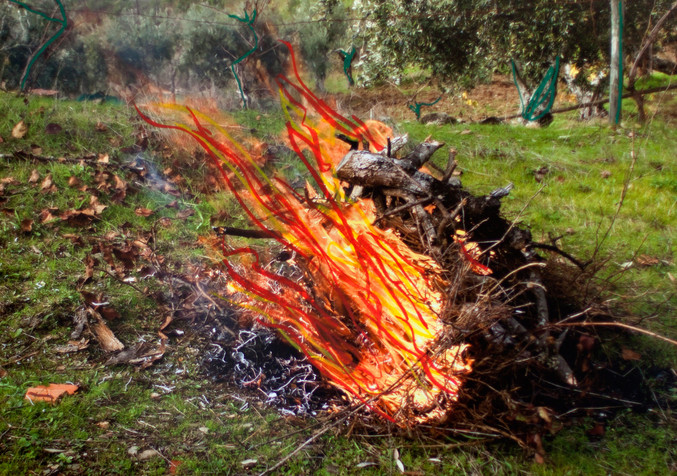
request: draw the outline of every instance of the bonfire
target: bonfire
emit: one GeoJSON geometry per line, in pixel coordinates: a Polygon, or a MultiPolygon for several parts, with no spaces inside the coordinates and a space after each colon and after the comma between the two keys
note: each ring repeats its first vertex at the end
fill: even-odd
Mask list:
{"type": "Polygon", "coordinates": [[[292,48],[289,44],[294,75],[277,77],[282,107],[287,119],[285,141],[308,171],[305,186],[296,187],[274,174],[270,176],[263,171],[260,147],[255,153],[238,143],[216,120],[194,109],[173,104],[154,104],[153,112],[177,118],[175,123],[158,122],[139,110],[140,115],[153,126],[188,133],[209,154],[212,164],[249,221],[252,229],[221,229],[220,249],[223,268],[230,277],[225,295],[257,324],[275,330],[317,369],[325,381],[342,392],[352,402],[404,427],[416,423],[440,423],[450,416],[473,366],[470,344],[478,335],[495,347],[509,344],[515,335],[534,341],[542,360],[569,385],[575,385],[573,373],[545,330],[535,336],[527,327],[548,325],[547,305],[538,270],[544,265],[533,251],[530,235],[499,216],[500,199],[509,193],[511,186],[500,188],[485,197],[475,197],[463,190],[455,174],[455,150],[450,150],[449,163],[441,178],[435,178],[424,165],[443,144],[427,140],[400,159],[395,154],[406,142],[406,137],[397,137],[386,124],[341,115],[312,93],[297,72],[292,48]],[[232,247],[228,241],[229,234],[269,239],[276,253],[263,257],[253,246],[232,247]],[[272,266],[276,260],[288,266],[272,266]]]}

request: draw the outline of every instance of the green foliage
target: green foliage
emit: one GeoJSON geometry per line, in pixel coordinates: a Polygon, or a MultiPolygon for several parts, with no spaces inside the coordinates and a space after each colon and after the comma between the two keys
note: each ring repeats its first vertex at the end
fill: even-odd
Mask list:
{"type": "MultiPolygon", "coordinates": [[[[412,64],[431,69],[432,74],[445,81],[467,85],[486,78],[496,69],[507,73],[507,66],[511,58],[523,64],[525,78],[536,82],[558,54],[566,62],[581,64],[608,60],[609,30],[609,2],[594,2],[589,5],[573,2],[523,2],[511,0],[396,0],[355,0],[353,9],[363,20],[355,30],[364,45],[365,57],[362,69],[362,80],[366,83],[379,82],[387,79],[399,81],[405,68],[412,64]]],[[[640,0],[627,3],[626,18],[632,18],[624,35],[626,54],[638,50],[647,25],[665,11],[671,1],[640,0]]]]}

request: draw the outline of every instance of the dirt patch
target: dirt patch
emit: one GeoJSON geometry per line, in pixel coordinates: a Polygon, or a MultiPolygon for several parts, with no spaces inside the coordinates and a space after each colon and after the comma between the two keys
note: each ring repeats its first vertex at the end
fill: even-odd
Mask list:
{"type": "MultiPolygon", "coordinates": [[[[478,121],[491,116],[503,117],[519,113],[519,96],[511,78],[503,75],[495,75],[491,83],[481,84],[470,90],[440,95],[439,91],[432,89],[418,93],[390,84],[383,85],[369,89],[356,88],[347,93],[331,95],[338,109],[344,113],[353,114],[363,118],[378,119],[382,120],[386,118],[396,122],[415,119],[415,114],[407,107],[415,101],[421,103],[431,103],[441,96],[440,100],[433,106],[421,108],[421,114],[443,112],[453,117],[466,122],[478,121]]],[[[570,103],[568,95],[560,94],[556,100],[555,107],[570,103]]],[[[561,85],[560,90],[566,91],[565,86],[561,85]]]]}

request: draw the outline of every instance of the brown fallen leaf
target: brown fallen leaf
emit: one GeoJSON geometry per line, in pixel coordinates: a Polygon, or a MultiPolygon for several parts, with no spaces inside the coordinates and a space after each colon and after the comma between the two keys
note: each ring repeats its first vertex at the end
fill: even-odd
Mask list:
{"type": "Polygon", "coordinates": [[[107,154],[99,154],[97,161],[97,163],[105,163],[105,164],[109,163],[109,155],[107,154]]]}
{"type": "Polygon", "coordinates": [[[600,177],[604,179],[605,179],[609,178],[612,174],[611,171],[607,170],[604,170],[600,172],[600,177]]]}
{"type": "Polygon", "coordinates": [[[183,464],[183,461],[173,459],[175,460],[170,460],[169,465],[168,471],[170,475],[175,475],[178,471],[179,467],[183,464]]]}
{"type": "Polygon", "coordinates": [[[637,361],[641,360],[641,354],[638,353],[632,350],[623,347],[621,356],[624,360],[633,361],[637,361]]]}
{"type": "Polygon", "coordinates": [[[69,240],[75,245],[81,247],[85,244],[83,240],[81,235],[77,234],[65,233],[61,235],[63,236],[62,237],[69,240]]]}
{"type": "Polygon", "coordinates": [[[99,215],[109,206],[100,203],[98,200],[98,197],[94,196],[95,195],[90,195],[90,206],[98,216],[99,215]]]}
{"type": "Polygon", "coordinates": [[[61,220],[67,222],[71,226],[78,227],[82,227],[90,225],[93,221],[100,218],[93,209],[89,208],[81,210],[70,210],[63,212],[60,216],[61,220]]]}
{"type": "Polygon", "coordinates": [[[89,340],[84,338],[78,341],[76,340],[71,340],[65,345],[60,346],[56,346],[53,348],[53,352],[61,354],[64,354],[78,352],[87,349],[89,346],[89,340]]]}
{"type": "Polygon", "coordinates": [[[113,307],[109,306],[103,306],[103,307],[99,309],[99,312],[106,321],[109,321],[121,318],[121,316],[113,307]]]}
{"type": "Polygon", "coordinates": [[[3,140],[2,136],[0,136],[0,144],[4,142],[4,138],[3,140]]]}
{"type": "Polygon", "coordinates": [[[82,184],[82,182],[77,177],[73,176],[70,176],[68,180],[68,186],[70,187],[77,188],[81,186],[82,184]]]}
{"type": "Polygon", "coordinates": [[[30,176],[28,180],[29,183],[36,183],[39,181],[40,177],[40,175],[37,169],[33,169],[30,176]]]}
{"type": "Polygon", "coordinates": [[[42,191],[48,191],[52,186],[53,185],[52,174],[48,174],[43,180],[40,187],[42,191]]]}
{"type": "Polygon", "coordinates": [[[161,339],[159,347],[151,348],[151,344],[147,342],[140,343],[131,348],[117,354],[113,356],[104,363],[104,365],[111,365],[128,364],[139,365],[143,368],[147,368],[156,361],[163,357],[166,349],[166,340],[161,339]]]}
{"type": "Polygon", "coordinates": [[[94,317],[96,321],[91,327],[92,332],[96,337],[102,349],[107,352],[116,352],[124,349],[126,347],[117,338],[110,328],[108,327],[99,313],[90,308],[88,311],[90,315],[94,317]]]}
{"type": "Polygon", "coordinates": [[[8,372],[4,369],[1,366],[0,369],[0,379],[5,378],[8,374],[8,372]]]}
{"type": "Polygon", "coordinates": [[[21,230],[25,233],[28,233],[32,231],[32,226],[34,222],[34,220],[30,219],[25,219],[21,221],[20,226],[21,230]]]}
{"type": "Polygon", "coordinates": [[[121,261],[125,269],[128,270],[134,268],[138,255],[138,253],[136,249],[128,244],[121,247],[114,247],[113,252],[114,256],[120,261],[121,261]]]}
{"type": "Polygon", "coordinates": [[[81,286],[89,282],[93,276],[94,272],[94,267],[96,266],[97,262],[96,258],[93,257],[92,254],[88,254],[85,258],[84,263],[85,261],[85,273],[77,282],[77,286],[81,286]]]}
{"type": "Polygon", "coordinates": [[[51,135],[60,133],[62,131],[62,127],[58,124],[54,123],[50,123],[45,126],[45,133],[51,135]]]}
{"type": "Polygon", "coordinates": [[[139,216],[147,217],[153,214],[155,212],[154,211],[147,208],[140,207],[135,209],[135,214],[137,214],[139,216]]]}
{"type": "Polygon", "coordinates": [[[32,401],[45,401],[51,403],[55,403],[62,395],[67,394],[72,395],[77,391],[79,387],[73,384],[55,384],[54,383],[44,386],[39,386],[28,388],[25,395],[25,399],[32,401]]]}
{"type": "Polygon", "coordinates": [[[114,188],[117,190],[126,190],[127,188],[127,183],[117,175],[113,175],[114,184],[114,188]]]}
{"type": "Polygon", "coordinates": [[[31,152],[35,155],[41,155],[43,151],[42,147],[36,144],[31,144],[31,152]]]}
{"type": "Polygon", "coordinates": [[[25,124],[23,120],[21,120],[14,126],[11,133],[13,138],[18,139],[22,139],[26,134],[28,130],[28,128],[26,124],[25,124]]]}
{"type": "Polygon", "coordinates": [[[660,260],[657,258],[647,255],[643,254],[645,255],[639,255],[634,261],[637,266],[642,267],[648,267],[655,266],[659,264],[660,264],[660,260]]]}
{"type": "Polygon", "coordinates": [[[50,209],[46,208],[41,211],[38,215],[38,222],[41,224],[47,224],[54,221],[58,220],[58,217],[57,217],[52,214],[52,211],[56,212],[59,209],[50,209]]]}
{"type": "Polygon", "coordinates": [[[124,190],[119,190],[114,193],[110,198],[111,202],[116,204],[120,204],[123,202],[126,197],[126,190],[122,189],[124,190]]]}
{"type": "Polygon", "coordinates": [[[96,125],[94,129],[98,132],[105,132],[109,129],[108,128],[106,125],[99,121],[96,125]]]}
{"type": "Polygon", "coordinates": [[[190,209],[185,209],[178,212],[176,217],[179,219],[184,219],[189,217],[195,214],[195,210],[188,208],[190,209]]]}
{"type": "Polygon", "coordinates": [[[593,427],[586,432],[589,436],[594,437],[599,437],[604,436],[605,432],[605,427],[604,423],[599,422],[595,422],[593,427]]]}

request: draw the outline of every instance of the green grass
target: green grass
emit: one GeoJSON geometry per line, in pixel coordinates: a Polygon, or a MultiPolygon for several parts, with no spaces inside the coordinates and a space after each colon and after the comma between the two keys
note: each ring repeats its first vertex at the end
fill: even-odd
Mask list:
{"type": "MultiPolygon", "coordinates": [[[[0,155],[39,145],[43,150],[37,155],[72,158],[108,153],[113,164],[105,166],[92,161],[33,161],[7,157],[0,159],[0,178],[15,177],[1,196],[0,232],[0,368],[8,373],[0,379],[0,475],[50,472],[104,474],[166,474],[172,460],[178,463],[178,473],[258,474],[298,448],[312,434],[314,419],[288,419],[259,403],[254,394],[205,379],[200,364],[205,342],[190,333],[190,323],[180,323],[187,335],[171,339],[165,358],[144,371],[130,366],[103,366],[108,357],[93,339],[88,350],[69,354],[54,353],[55,346],[68,343],[74,312],[82,303],[81,289],[102,293],[122,315],[110,328],[129,346],[141,341],[157,342],[157,330],[167,313],[152,296],[175,291],[162,282],[149,280],[137,283],[144,294],[97,269],[87,285],[78,286],[96,242],[117,243],[153,236],[153,249],[173,271],[208,264],[207,252],[197,241],[198,235],[209,233],[211,216],[226,211],[228,226],[248,226],[231,196],[224,192],[201,194],[201,179],[208,170],[176,152],[172,160],[193,164],[180,171],[186,180],[181,197],[170,196],[140,182],[130,187],[123,203],[113,203],[110,191],[96,190],[96,174],[106,170],[133,184],[139,177],[123,167],[130,160],[121,148],[135,144],[139,122],[128,107],[31,98],[28,104],[10,94],[0,94],[0,155]],[[82,228],[60,221],[40,225],[37,215],[48,206],[64,211],[88,206],[91,193],[108,206],[94,222],[82,228]],[[24,400],[27,387],[50,383],[78,382],[80,391],[52,405],[24,400]],[[22,118],[30,125],[24,139],[11,138],[11,128],[22,118]],[[39,184],[50,173],[57,191],[42,193],[39,184]],[[68,134],[44,135],[44,127],[58,122],[68,134]],[[72,175],[93,189],[86,192],[67,186],[72,175]],[[142,461],[137,455],[152,448],[160,453],[142,461]],[[134,213],[141,206],[156,212],[147,218],[134,213]],[[25,219],[35,219],[31,232],[20,229],[25,219]],[[193,209],[193,215],[178,219],[180,210],[193,209]],[[36,184],[28,181],[35,169],[41,178],[36,184]],[[108,125],[105,132],[96,131],[97,121],[108,125]],[[166,207],[176,198],[179,209],[166,207]]],[[[578,123],[569,116],[558,116],[548,129],[527,129],[521,126],[422,126],[412,122],[399,125],[415,144],[430,134],[456,148],[464,185],[479,195],[512,181],[516,188],[504,202],[505,213],[531,228],[537,240],[563,235],[559,246],[584,259],[590,257],[610,224],[627,177],[633,151],[637,159],[623,207],[597,258],[609,259],[600,277],[616,279],[605,295],[616,308],[646,318],[643,324],[674,337],[675,329],[675,245],[677,177],[673,119],[659,117],[643,128],[629,123],[614,131],[602,122],[578,123]],[[636,254],[658,258],[660,263],[645,267],[633,266],[616,278],[622,264],[633,260],[636,254]],[[534,171],[546,165],[549,170],[542,183],[535,182],[534,171]]],[[[356,431],[348,437],[344,427],[327,432],[285,463],[275,474],[400,474],[394,451],[409,474],[665,474],[676,471],[675,418],[668,411],[643,414],[619,413],[608,423],[605,437],[596,442],[585,433],[593,423],[586,419],[570,421],[560,432],[545,438],[546,464],[536,464],[529,453],[512,444],[439,436],[433,441],[356,431]]],[[[644,336],[609,345],[626,346],[642,354],[641,366],[675,366],[675,349],[644,336]]],[[[241,111],[233,116],[263,140],[273,140],[282,130],[281,115],[241,111]]],[[[297,178],[301,170],[293,161],[283,160],[275,171],[297,178]]],[[[160,170],[169,165],[153,150],[143,153],[160,170]]],[[[443,167],[446,153],[439,152],[434,161],[443,167]]]]}

